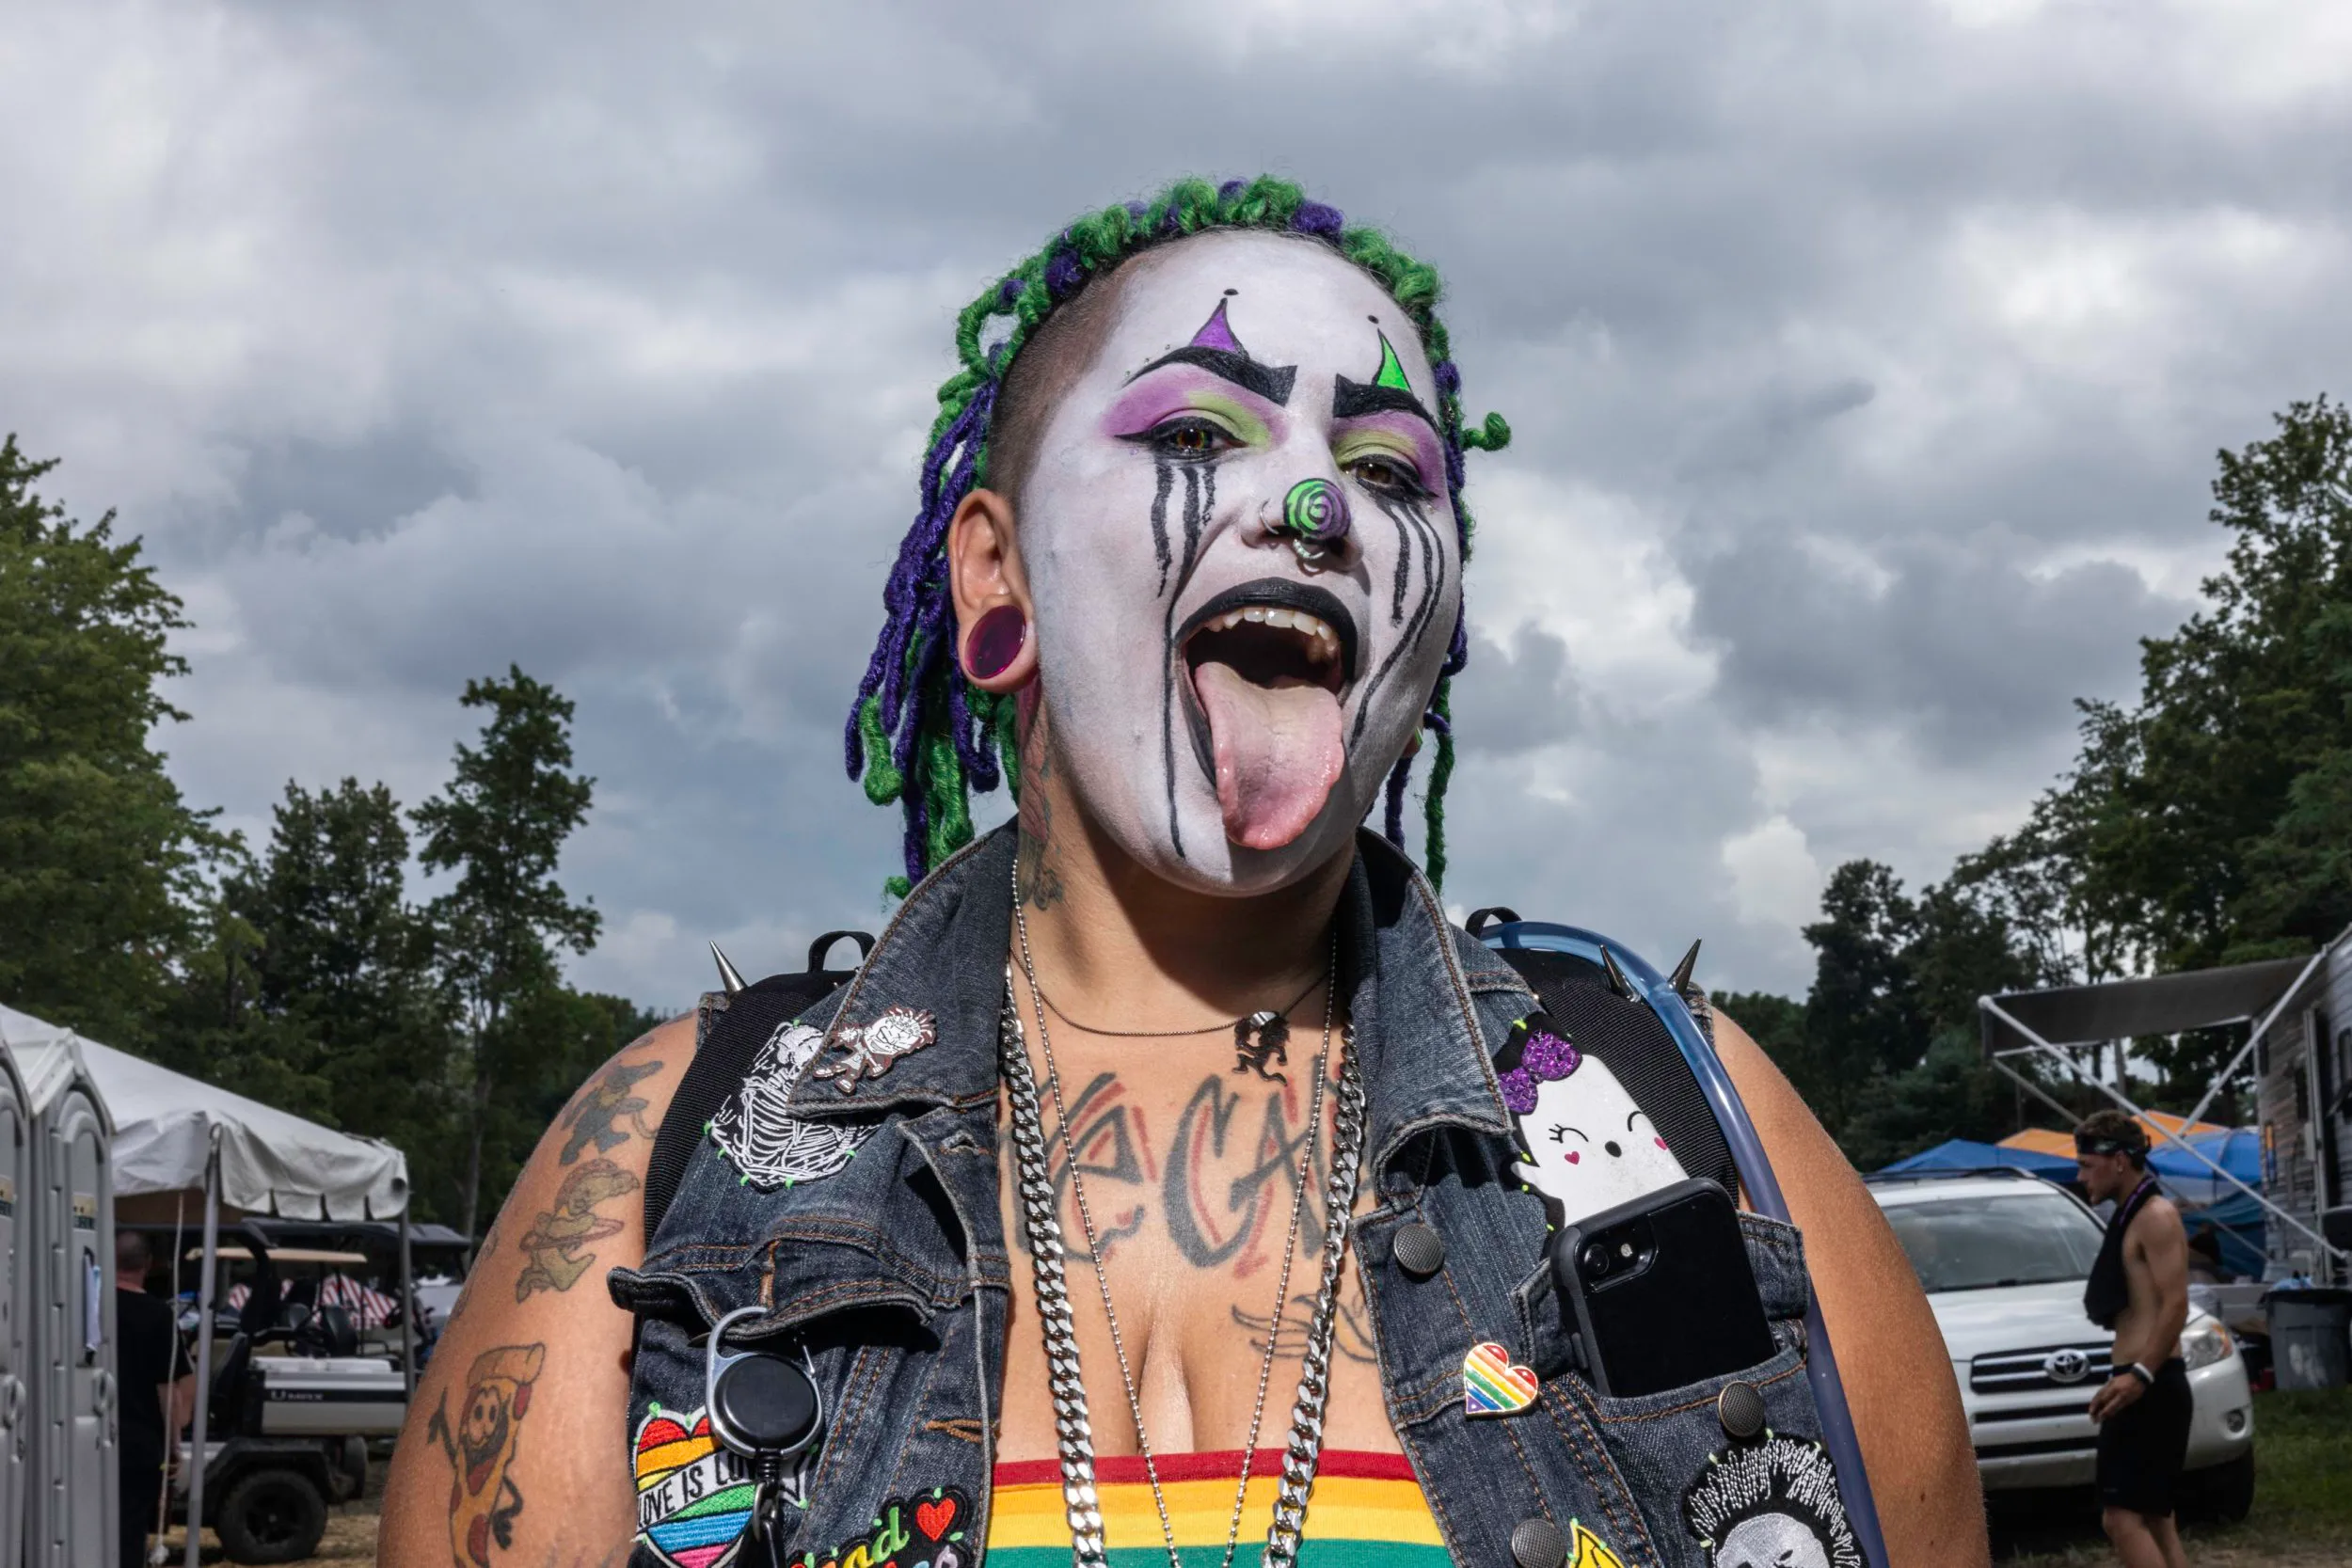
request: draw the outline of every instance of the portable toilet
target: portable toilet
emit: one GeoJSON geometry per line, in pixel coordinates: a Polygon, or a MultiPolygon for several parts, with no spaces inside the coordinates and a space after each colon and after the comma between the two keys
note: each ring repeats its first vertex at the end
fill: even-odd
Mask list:
{"type": "Polygon", "coordinates": [[[24,1489],[24,1568],[73,1568],[119,1561],[119,1481],[111,1122],[72,1033],[0,1006],[0,1026],[20,1077],[30,1125],[27,1179],[20,1188],[21,1250],[34,1266],[23,1272],[30,1320],[25,1365],[30,1423],[24,1489]]]}
{"type": "Polygon", "coordinates": [[[25,1481],[30,1418],[26,1379],[33,1255],[20,1244],[19,1212],[20,1194],[29,1202],[31,1182],[28,1169],[32,1134],[24,1092],[4,1036],[0,1037],[0,1568],[19,1568],[24,1556],[25,1481]]]}

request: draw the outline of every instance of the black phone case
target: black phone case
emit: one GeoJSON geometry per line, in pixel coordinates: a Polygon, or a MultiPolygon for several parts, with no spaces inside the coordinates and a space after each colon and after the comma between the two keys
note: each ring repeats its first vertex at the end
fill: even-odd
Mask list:
{"type": "Polygon", "coordinates": [[[1693,1178],[1563,1227],[1554,1241],[1554,1273],[1568,1324],[1579,1335],[1588,1373],[1599,1392],[1613,1397],[1633,1397],[1692,1385],[1757,1365],[1777,1353],[1731,1201],[1721,1185],[1693,1178]],[[1587,1242],[1645,1218],[1656,1247],[1646,1268],[1588,1283],[1578,1261],[1587,1242]]]}

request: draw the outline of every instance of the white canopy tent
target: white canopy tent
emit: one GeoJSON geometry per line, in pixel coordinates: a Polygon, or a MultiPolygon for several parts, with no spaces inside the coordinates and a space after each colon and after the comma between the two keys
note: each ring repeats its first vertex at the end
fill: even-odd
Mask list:
{"type": "MultiPolygon", "coordinates": [[[[0,1038],[14,1055],[36,1104],[41,1096],[34,1081],[71,1071],[77,1057],[94,1082],[112,1120],[114,1194],[123,1212],[151,1223],[167,1219],[192,1200],[203,1218],[204,1252],[199,1284],[199,1385],[192,1454],[204,1453],[210,1400],[218,1222],[221,1207],[290,1218],[352,1220],[398,1218],[402,1223],[400,1256],[404,1362],[413,1396],[414,1356],[407,1217],[408,1180],[405,1154],[385,1142],[346,1134],[90,1040],[0,1005],[0,1038]]],[[[204,1465],[196,1464],[190,1480],[188,1564],[195,1567],[204,1465]]]]}

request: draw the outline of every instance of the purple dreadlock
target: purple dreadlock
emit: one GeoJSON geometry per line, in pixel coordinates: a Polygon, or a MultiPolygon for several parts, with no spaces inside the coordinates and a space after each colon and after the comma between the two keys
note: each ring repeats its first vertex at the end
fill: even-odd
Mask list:
{"type": "MultiPolygon", "coordinates": [[[[1013,702],[970,687],[956,660],[945,541],[949,521],[965,495],[985,479],[992,423],[1003,380],[1016,356],[1053,311],[1128,259],[1154,246],[1214,230],[1259,229],[1319,238],[1380,283],[1417,326],[1436,376],[1448,489],[1467,562],[1472,523],[1462,499],[1465,448],[1499,451],[1509,441],[1508,425],[1495,413],[1466,430],[1461,419],[1460,377],[1436,310],[1440,283],[1434,269],[1406,256],[1375,228],[1346,225],[1339,210],[1309,199],[1291,182],[1264,177],[1216,186],[1195,179],[1177,182],[1152,201],[1114,205],[1077,220],[961,311],[956,329],[961,369],[943,385],[919,482],[917,511],[884,587],[885,620],[845,727],[845,766],[874,803],[902,807],[905,876],[891,879],[890,892],[902,895],[933,866],[973,837],[970,790],[992,791],[1005,775],[1019,789],[1013,702]],[[982,328],[1000,316],[1010,323],[1003,341],[983,351],[982,328]]],[[[1425,803],[1425,871],[1440,886],[1445,867],[1443,797],[1455,762],[1450,718],[1450,682],[1468,663],[1467,627],[1459,621],[1423,723],[1437,737],[1425,803]]],[[[1400,758],[1386,782],[1385,835],[1403,847],[1405,796],[1413,758],[1400,758]]]]}

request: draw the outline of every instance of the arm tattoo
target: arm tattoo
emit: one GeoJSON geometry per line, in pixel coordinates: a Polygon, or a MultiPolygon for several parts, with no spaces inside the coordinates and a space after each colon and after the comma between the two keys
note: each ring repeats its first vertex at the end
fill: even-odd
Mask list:
{"type": "Polygon", "coordinates": [[[638,1190],[638,1178],[601,1156],[575,1167],[563,1180],[550,1210],[541,1211],[517,1245],[532,1259],[516,1278],[516,1302],[526,1301],[537,1290],[567,1291],[595,1261],[595,1255],[585,1248],[624,1229],[624,1221],[596,1214],[596,1205],[638,1190]]]}
{"type": "Polygon", "coordinates": [[[614,1125],[624,1119],[639,1137],[653,1137],[641,1114],[649,1107],[649,1101],[632,1092],[634,1085],[660,1071],[665,1064],[656,1061],[633,1065],[616,1063],[583,1089],[561,1118],[560,1125],[570,1131],[560,1156],[562,1164],[573,1164],[592,1141],[600,1155],[628,1143],[629,1132],[614,1125]]]}
{"type": "Polygon", "coordinates": [[[491,1568],[490,1545],[512,1548],[514,1521],[525,1502],[509,1472],[516,1450],[518,1429],[530,1407],[532,1389],[546,1361],[544,1343],[496,1347],[476,1357],[469,1371],[459,1418],[453,1427],[449,1418],[446,1388],[428,1423],[427,1437],[440,1446],[454,1470],[450,1499],[450,1528],[453,1568],[491,1568]]]}

